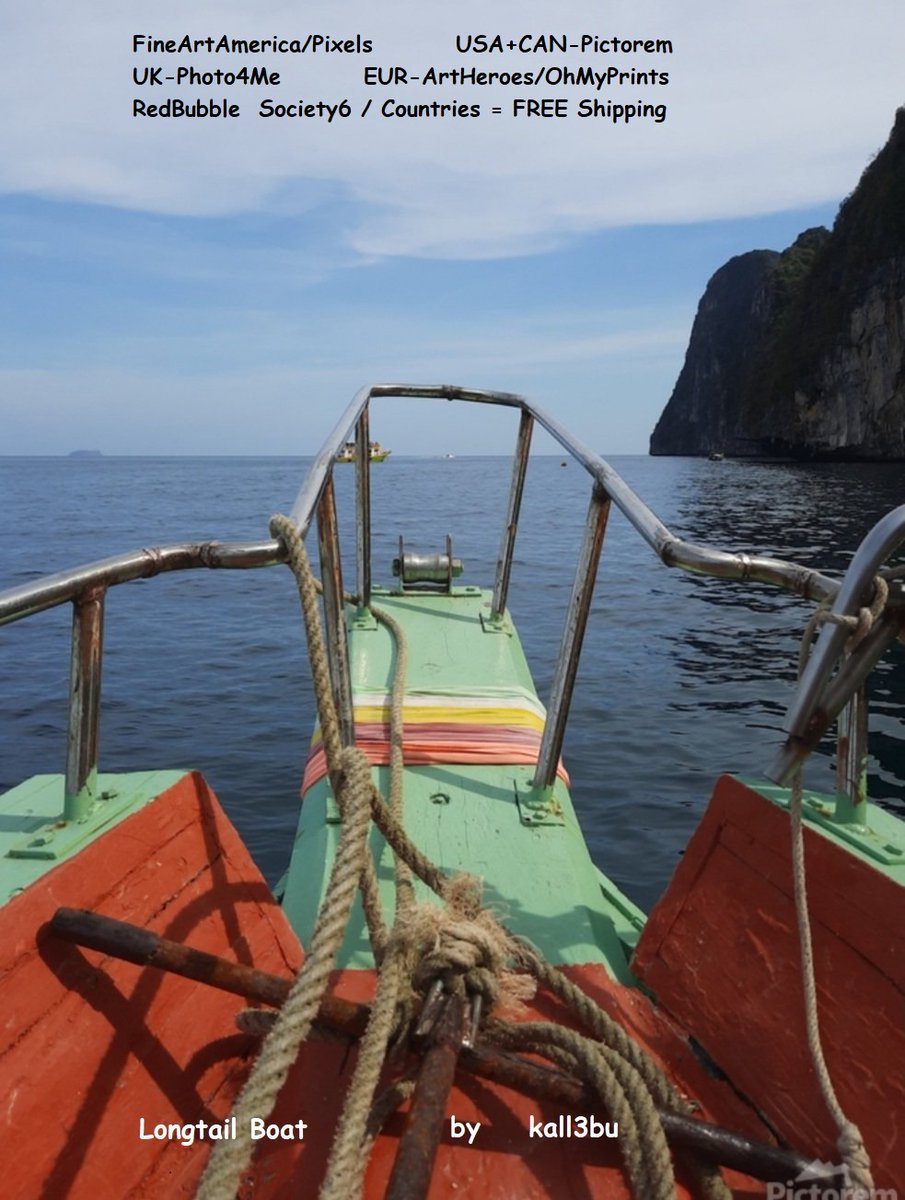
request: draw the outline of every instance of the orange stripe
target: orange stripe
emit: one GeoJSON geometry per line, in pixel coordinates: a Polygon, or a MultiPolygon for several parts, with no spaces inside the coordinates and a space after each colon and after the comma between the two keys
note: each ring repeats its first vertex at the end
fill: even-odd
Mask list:
{"type": "MultiPolygon", "coordinates": [[[[489,765],[520,764],[537,765],[541,736],[529,730],[481,726],[471,731],[472,737],[462,738],[463,726],[425,729],[423,725],[403,730],[403,754],[406,764],[466,764],[489,765]]],[[[356,726],[356,743],[373,765],[387,765],[390,759],[390,745],[387,726],[372,725],[363,727],[356,726]]],[[[327,773],[326,758],[323,746],[319,740],[311,748],[306,764],[301,790],[303,794],[327,773]]],[[[561,760],[557,768],[557,774],[568,787],[569,779],[561,760]]]]}

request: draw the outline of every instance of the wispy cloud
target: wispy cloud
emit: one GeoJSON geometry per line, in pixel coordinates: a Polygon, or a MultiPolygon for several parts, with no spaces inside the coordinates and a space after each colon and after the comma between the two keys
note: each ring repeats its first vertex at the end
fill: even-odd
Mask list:
{"type": "MultiPolygon", "coordinates": [[[[900,0],[873,0],[859,9],[855,38],[849,0],[825,0],[818,11],[800,0],[764,0],[744,6],[703,0],[682,7],[653,0],[642,6],[620,0],[602,16],[598,4],[568,0],[552,13],[549,4],[464,1],[453,7],[362,3],[297,5],[241,0],[186,6],[166,0],[149,9],[87,1],[74,8],[42,1],[20,8],[6,35],[0,104],[15,116],[0,133],[0,186],[6,189],[168,215],[214,216],[247,212],[302,212],[339,195],[349,202],[340,236],[360,256],[423,255],[444,258],[480,258],[545,251],[583,232],[629,224],[686,222],[755,214],[825,201],[847,190],[885,134],[901,92],[900,0]],[[615,124],[606,119],[518,120],[506,115],[478,120],[412,120],[378,115],[388,90],[364,87],[362,66],[402,64],[413,74],[465,65],[486,69],[536,68],[550,62],[600,66],[613,60],[598,56],[462,56],[455,52],[456,33],[597,33],[671,38],[675,54],[664,59],[623,59],[620,65],[666,68],[671,81],[654,96],[669,106],[665,123],[615,124]],[[311,30],[371,37],[376,51],[368,60],[331,55],[261,59],[284,75],[275,101],[348,100],[354,115],[345,121],[259,119],[254,114],[262,89],[240,89],[241,122],[133,121],[131,71],[150,60],[131,51],[132,34],[290,36],[311,30]],[[376,101],[367,119],[357,117],[368,98],[376,101]]],[[[430,89],[411,84],[394,89],[403,104],[433,99],[501,105],[507,113],[520,88],[430,89]]],[[[616,98],[651,100],[650,87],[616,98]]],[[[200,96],[223,94],[215,87],[195,89],[200,96]]],[[[571,90],[573,108],[587,88],[571,90]]],[[[239,65],[221,56],[216,66],[239,65]]]]}
{"type": "MultiPolygon", "coordinates": [[[[698,297],[709,274],[729,256],[757,245],[785,246],[805,224],[825,221],[884,139],[900,96],[901,0],[872,0],[859,8],[854,37],[850,0],[824,0],[818,12],[804,0],[706,0],[597,3],[463,0],[453,7],[403,1],[291,4],[282,0],[161,0],[153,6],[36,1],[18,6],[4,27],[0,104],[13,118],[0,124],[0,243],[8,285],[0,299],[0,373],[7,449],[32,454],[90,444],[112,453],[311,451],[328,431],[337,401],[376,379],[451,382],[525,392],[551,408],[586,441],[612,452],[641,450],[676,379],[698,297]],[[456,34],[669,37],[675,53],[659,62],[622,55],[620,66],[667,69],[669,84],[648,89],[668,106],[667,121],[625,124],[573,114],[587,87],[570,90],[570,119],[514,118],[513,98],[566,95],[563,87],[367,87],[363,68],[518,70],[613,63],[603,55],[461,55],[456,34]],[[242,121],[133,120],[132,99],[224,98],[223,87],[138,89],[131,73],[156,59],[132,53],[132,36],[303,36],[309,32],[371,38],[374,55],[262,56],[261,63],[282,74],[276,102],[350,102],[349,120],[261,119],[254,115],[265,88],[241,88],[242,121]],[[437,100],[502,107],[499,117],[423,120],[379,114],[389,96],[404,104],[437,100]]],[[[436,445],[436,420],[417,409],[380,427],[400,453],[436,445]]],[[[452,452],[506,450],[510,428],[469,443],[454,424],[443,433],[452,452]]],[[[229,69],[243,64],[224,56],[193,65],[229,69]]]]}

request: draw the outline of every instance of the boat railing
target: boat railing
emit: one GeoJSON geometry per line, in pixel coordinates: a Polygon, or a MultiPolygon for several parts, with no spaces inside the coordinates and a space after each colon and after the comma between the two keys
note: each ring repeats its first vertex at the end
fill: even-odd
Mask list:
{"type": "MultiPolygon", "coordinates": [[[[386,385],[363,388],[347,407],[317,455],[289,514],[304,538],[316,520],[331,681],[345,743],[354,741],[354,720],[346,631],[344,593],[333,475],[336,453],[351,439],[356,444],[356,600],[360,610],[369,608],[371,596],[369,414],[372,399],[389,396],[495,405],[520,410],[508,499],[494,581],[491,622],[504,620],[521,503],[534,425],[542,427],[590,475],[590,497],[534,779],[534,788],[542,795],[552,787],[560,754],[609,511],[614,504],[665,565],[708,576],[772,584],[811,600],[834,605],[834,613],[853,614],[868,600],[876,570],[905,538],[905,506],[890,514],[866,537],[842,583],[817,571],[777,558],[721,550],[678,539],[605,461],[574,438],[554,419],[521,395],[441,386],[386,385]]],[[[196,569],[248,569],[274,565],[285,560],[285,548],[277,539],[244,543],[198,542],[139,549],[59,573],[0,593],[0,625],[67,602],[73,606],[63,820],[85,820],[95,798],[104,611],[108,587],[169,572],[196,569]]],[[[784,783],[823,730],[860,687],[875,662],[901,631],[904,610],[898,590],[857,652],[834,674],[846,632],[831,624],[822,633],[788,714],[788,739],[769,774],[784,783]]],[[[864,755],[861,747],[846,754],[864,755]]]]}

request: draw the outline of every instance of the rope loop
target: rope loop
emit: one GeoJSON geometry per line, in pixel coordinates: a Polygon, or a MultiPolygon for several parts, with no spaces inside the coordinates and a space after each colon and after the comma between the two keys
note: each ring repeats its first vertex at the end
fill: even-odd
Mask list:
{"type": "MultiPolygon", "coordinates": [[[[341,745],[314,579],[300,531],[290,518],[279,514],[269,522],[272,536],[282,541],[298,585],[319,718],[329,770],[342,817],[340,841],[305,961],[283,1007],[276,1016],[251,1011],[238,1016],[240,1028],[267,1035],[247,1083],[233,1106],[241,1127],[244,1114],[268,1114],[314,1019],[339,949],[356,891],[361,895],[378,972],[376,992],[320,1192],[320,1200],[353,1200],[361,1194],[368,1151],[383,1120],[412,1090],[411,1078],[400,1078],[374,1099],[391,1046],[401,1044],[438,980],[447,992],[481,998],[482,1036],[500,1045],[532,1050],[588,1079],[619,1124],[627,1174],[636,1200],[674,1200],[675,1184],[671,1160],[656,1105],[684,1112],[685,1104],[647,1053],[591,999],[526,943],[514,937],[482,902],[482,882],[466,872],[448,876],[412,843],[402,823],[402,721],[407,649],[404,632],[391,615],[373,607],[373,614],[389,631],[396,648],[390,707],[391,745],[389,799],[385,801],[372,781],[369,761],[361,751],[341,745]],[[557,1024],[509,1022],[490,1012],[518,1006],[533,995],[539,982],[551,990],[589,1037],[557,1024]],[[367,842],[370,821],[376,825],[394,856],[395,915],[388,931],[380,908],[375,863],[367,842]],[[441,902],[414,901],[413,878],[421,879],[441,902]]],[[[198,1200],[233,1200],[254,1148],[241,1137],[215,1146],[197,1193],[198,1200]]],[[[700,1194],[708,1200],[732,1200],[718,1169],[703,1164],[695,1170],[700,1194]]]]}
{"type": "Polygon", "coordinates": [[[449,994],[483,997],[482,1011],[487,1014],[502,1001],[517,1005],[534,993],[534,985],[524,976],[509,970],[513,947],[509,934],[488,909],[480,907],[480,883],[473,876],[458,874],[445,883],[442,906],[427,902],[416,905],[408,931],[412,989],[423,997],[438,979],[449,994]]]}
{"type": "Polygon", "coordinates": [[[849,636],[845,644],[845,655],[849,657],[868,635],[885,608],[889,592],[888,582],[881,574],[874,577],[874,590],[870,605],[861,607],[856,615],[850,615],[834,613],[826,608],[818,608],[808,622],[802,637],[799,655],[798,672],[800,677],[809,656],[811,644],[818,628],[825,624],[832,624],[849,629],[849,636]]]}
{"type": "Polygon", "coordinates": [[[848,1170],[851,1185],[856,1189],[856,1194],[869,1195],[873,1193],[874,1187],[870,1160],[859,1127],[849,1120],[844,1120],[836,1145],[842,1160],[848,1170]]]}

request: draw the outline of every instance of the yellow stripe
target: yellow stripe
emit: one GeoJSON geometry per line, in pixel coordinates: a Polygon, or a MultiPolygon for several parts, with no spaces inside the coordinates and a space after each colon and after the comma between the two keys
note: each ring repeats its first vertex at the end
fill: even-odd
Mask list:
{"type": "MultiPolygon", "coordinates": [[[[465,708],[442,706],[423,706],[405,705],[403,711],[404,724],[426,723],[449,724],[477,724],[491,726],[523,727],[542,731],[544,724],[543,717],[524,708],[507,708],[488,706],[465,708]]],[[[369,723],[387,723],[390,718],[390,705],[380,706],[354,706],[354,720],[369,723]]]]}

